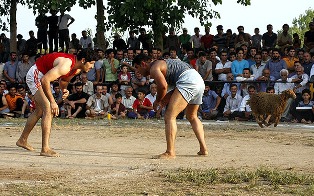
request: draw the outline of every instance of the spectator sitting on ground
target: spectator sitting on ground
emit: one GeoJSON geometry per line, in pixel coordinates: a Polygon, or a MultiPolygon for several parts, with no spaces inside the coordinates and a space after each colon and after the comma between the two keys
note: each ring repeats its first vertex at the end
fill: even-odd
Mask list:
{"type": "Polygon", "coordinates": [[[86,107],[86,103],[89,97],[89,96],[87,93],[83,92],[83,84],[80,82],[78,82],[74,84],[75,86],[76,93],[72,94],[66,99],[64,101],[65,105],[66,103],[67,114],[66,118],[71,118],[69,119],[76,118],[84,118],[85,116],[86,107]]]}
{"type": "Polygon", "coordinates": [[[24,85],[21,84],[17,86],[17,93],[21,95],[23,99],[27,104],[23,105],[22,112],[23,113],[25,118],[27,118],[32,112],[31,104],[34,104],[31,98],[32,98],[32,95],[31,97],[27,91],[26,93],[26,90],[24,86],[24,85]]]}
{"type": "Polygon", "coordinates": [[[115,96],[115,100],[117,100],[112,104],[111,105],[111,112],[112,116],[111,117],[112,119],[116,119],[125,118],[127,111],[125,107],[122,103],[122,95],[119,93],[118,92],[115,96]]]}
{"type": "Polygon", "coordinates": [[[105,85],[104,83],[100,85],[102,85],[102,94],[106,96],[108,99],[108,101],[109,105],[113,104],[113,100],[108,92],[108,90],[106,89],[108,89],[107,85],[105,85]]]}
{"type": "Polygon", "coordinates": [[[130,86],[126,88],[125,92],[125,96],[123,96],[122,100],[122,104],[126,107],[127,113],[133,111],[133,104],[136,99],[133,95],[133,88],[130,86]]]}
{"type": "Polygon", "coordinates": [[[237,92],[238,92],[238,87],[236,84],[232,84],[231,83],[230,88],[231,95],[228,96],[226,100],[226,104],[224,108],[223,115],[224,117],[232,120],[236,117],[238,117],[240,116],[240,112],[239,111],[242,99],[242,95],[241,97],[237,92]]]}
{"type": "Polygon", "coordinates": [[[118,92],[119,93],[121,94],[119,90],[119,86],[118,83],[114,82],[114,84],[113,82],[110,90],[110,94],[109,92],[111,98],[113,101],[113,102],[117,101],[115,100],[115,96],[118,92]]]}
{"type": "Polygon", "coordinates": [[[104,118],[107,114],[108,109],[109,107],[108,98],[104,95],[102,93],[102,86],[100,85],[96,85],[96,90],[95,94],[91,95],[88,99],[86,103],[86,111],[85,113],[87,118],[96,118],[94,117],[104,118]]]}
{"type": "Polygon", "coordinates": [[[304,89],[302,92],[302,100],[298,102],[297,107],[308,107],[311,109],[298,110],[294,109],[292,113],[292,114],[294,118],[295,119],[290,122],[297,123],[297,122],[309,124],[313,122],[314,120],[314,101],[311,101],[311,93],[309,89],[304,89]]]}
{"type": "Polygon", "coordinates": [[[61,90],[58,82],[54,82],[53,85],[53,87],[54,93],[52,94],[59,108],[60,114],[59,114],[61,118],[65,118],[65,113],[64,102],[62,98],[63,93],[62,92],[61,90]]]}
{"type": "Polygon", "coordinates": [[[0,86],[0,116],[4,118],[6,118],[10,117],[9,114],[10,111],[8,107],[7,101],[4,94],[3,95],[4,90],[4,86],[2,83],[0,86]]]}
{"type": "Polygon", "coordinates": [[[20,94],[17,93],[16,86],[13,84],[11,84],[8,89],[9,89],[9,93],[5,95],[6,100],[9,108],[10,112],[15,114],[15,117],[24,117],[24,113],[27,106],[27,103],[20,94]]]}
{"type": "Polygon", "coordinates": [[[209,85],[205,85],[205,87],[202,99],[202,103],[200,107],[199,108],[199,112],[201,113],[202,117],[202,119],[211,120],[216,118],[218,113],[218,108],[221,101],[221,99],[217,94],[215,91],[211,90],[209,85]]]}
{"type": "MultiPolygon", "coordinates": [[[[153,105],[155,101],[157,96],[157,85],[154,83],[153,82],[150,86],[150,93],[146,95],[145,99],[146,98],[148,98],[153,105]]],[[[156,112],[158,112],[158,117],[160,117],[160,110],[156,111],[152,110],[151,109],[151,113],[155,115],[152,116],[155,116],[156,114],[156,112]]]]}
{"type": "Polygon", "coordinates": [[[153,106],[149,99],[147,98],[145,98],[146,93],[145,90],[141,89],[138,89],[138,93],[137,94],[138,98],[134,101],[133,106],[133,110],[132,112],[128,112],[128,117],[134,119],[144,119],[151,118],[153,117],[153,113],[151,113],[151,110],[153,110],[153,106]]]}
{"type": "Polygon", "coordinates": [[[253,120],[253,118],[252,111],[250,107],[247,103],[247,102],[252,94],[256,93],[256,89],[255,86],[249,86],[248,88],[248,92],[249,94],[242,98],[241,104],[239,110],[241,113],[240,112],[240,117],[236,117],[235,119],[241,121],[253,120]]]}

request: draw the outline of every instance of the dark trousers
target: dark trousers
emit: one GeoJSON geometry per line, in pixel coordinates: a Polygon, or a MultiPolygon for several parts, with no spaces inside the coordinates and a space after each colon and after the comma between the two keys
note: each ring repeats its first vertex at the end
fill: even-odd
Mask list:
{"type": "Polygon", "coordinates": [[[56,52],[58,52],[58,32],[57,30],[55,31],[50,31],[48,32],[49,42],[49,53],[56,52]]]}
{"type": "Polygon", "coordinates": [[[66,51],[64,52],[67,52],[69,47],[70,38],[69,37],[69,30],[67,29],[61,29],[63,30],[59,30],[59,44],[62,50],[63,53],[64,49],[64,44],[66,48],[65,47],[66,51]]]}
{"type": "Polygon", "coordinates": [[[47,49],[47,29],[38,29],[37,36],[38,42],[40,42],[42,43],[38,45],[38,48],[40,49],[40,53],[42,48],[46,51],[47,49]]]}

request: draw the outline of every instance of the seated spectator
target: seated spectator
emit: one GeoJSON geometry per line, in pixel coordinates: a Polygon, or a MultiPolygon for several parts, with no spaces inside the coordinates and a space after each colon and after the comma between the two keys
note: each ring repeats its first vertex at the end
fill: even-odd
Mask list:
{"type": "Polygon", "coordinates": [[[122,65],[121,67],[122,71],[120,72],[118,76],[119,82],[121,93],[122,96],[124,96],[125,90],[127,86],[130,86],[131,76],[132,75],[128,72],[128,68],[127,65],[122,65]]]}
{"type": "Polygon", "coordinates": [[[125,118],[127,111],[125,107],[122,103],[122,95],[119,93],[118,92],[115,96],[115,100],[117,100],[112,104],[111,105],[111,112],[110,112],[112,116],[111,117],[112,119],[116,119],[125,118]]]}
{"type": "Polygon", "coordinates": [[[242,96],[241,96],[237,93],[238,91],[238,87],[236,84],[232,84],[231,83],[230,88],[231,95],[228,96],[226,100],[226,104],[224,108],[223,115],[224,117],[232,120],[236,117],[239,117],[240,115],[239,108],[240,110],[240,105],[242,100],[242,96]]]}
{"type": "Polygon", "coordinates": [[[53,96],[59,108],[60,114],[58,115],[62,118],[65,118],[65,113],[64,102],[62,98],[63,93],[62,92],[61,90],[58,82],[54,82],[53,84],[53,88],[54,92],[53,91],[53,96]]]}
{"type": "Polygon", "coordinates": [[[129,87],[126,88],[125,92],[125,96],[123,96],[122,100],[122,104],[126,107],[127,113],[133,111],[133,104],[136,99],[132,94],[133,94],[133,88],[129,86],[129,87]]]}
{"type": "MultiPolygon", "coordinates": [[[[29,95],[29,93],[27,93],[25,88],[23,84],[22,86],[21,84],[17,86],[17,93],[21,95],[25,103],[27,104],[23,105],[22,110],[22,114],[24,114],[24,117],[27,118],[32,112],[33,111],[31,107],[31,104],[34,104],[34,101],[32,100],[32,96],[29,95]]],[[[21,117],[23,117],[22,115],[21,117]]]]}
{"type": "Polygon", "coordinates": [[[255,85],[251,83],[247,83],[244,81],[253,81],[255,76],[251,75],[249,68],[245,68],[244,67],[242,76],[240,76],[236,77],[236,81],[240,82],[244,82],[242,83],[241,83],[240,87],[241,93],[244,97],[245,96],[248,94],[248,87],[251,85],[255,85]]]}
{"type": "Polygon", "coordinates": [[[27,54],[23,54],[22,59],[23,60],[19,62],[17,66],[16,72],[16,76],[17,82],[21,84],[25,84],[27,82],[25,81],[26,75],[27,73],[33,64],[32,65],[30,61],[29,60],[29,56],[27,54]]]}
{"type": "Polygon", "coordinates": [[[10,110],[9,110],[7,102],[4,93],[3,95],[4,89],[4,85],[0,85],[0,117],[7,118],[11,116],[13,116],[9,114],[10,110]]]}
{"type": "Polygon", "coordinates": [[[143,89],[139,89],[137,94],[138,96],[138,98],[134,101],[133,106],[133,111],[129,112],[127,114],[129,118],[136,119],[143,119],[152,118],[153,116],[151,112],[152,108],[153,110],[153,106],[152,104],[147,97],[146,99],[145,96],[145,92],[143,89]]]}
{"type": "Polygon", "coordinates": [[[311,93],[309,89],[304,89],[302,92],[302,100],[298,102],[297,107],[301,108],[293,110],[292,114],[294,118],[295,119],[291,121],[294,123],[298,123],[296,122],[309,124],[312,123],[314,120],[314,101],[311,101],[311,93]],[[305,109],[305,107],[307,107],[310,109],[305,109]]]}
{"type": "Polygon", "coordinates": [[[221,101],[221,99],[217,94],[215,91],[211,90],[209,85],[205,85],[205,88],[202,99],[202,103],[200,107],[199,108],[199,112],[201,113],[202,119],[211,120],[216,118],[218,114],[218,108],[221,101]]]}
{"type": "Polygon", "coordinates": [[[273,86],[270,86],[266,88],[266,93],[268,93],[275,94],[275,90],[273,86]]]}
{"type": "Polygon", "coordinates": [[[231,63],[228,59],[227,51],[222,51],[220,55],[220,62],[216,64],[215,73],[218,74],[218,80],[223,81],[227,81],[227,74],[230,73],[231,73],[231,63]]]}
{"type": "Polygon", "coordinates": [[[115,100],[115,96],[118,92],[119,93],[121,94],[119,90],[119,86],[118,83],[114,82],[114,84],[113,82],[109,93],[111,98],[113,101],[113,102],[117,101],[115,100]]]}
{"type": "Polygon", "coordinates": [[[83,92],[87,93],[89,95],[93,95],[94,93],[94,87],[93,82],[92,82],[87,79],[87,75],[86,73],[82,73],[80,77],[81,77],[81,80],[83,84],[83,92]]]}
{"type": "Polygon", "coordinates": [[[291,77],[293,83],[295,83],[295,85],[294,89],[297,96],[298,101],[301,100],[302,92],[305,89],[309,89],[308,80],[309,82],[309,77],[308,75],[304,73],[304,69],[299,62],[296,66],[295,71],[296,69],[296,73],[295,75],[291,77]]]}
{"type": "Polygon", "coordinates": [[[274,77],[270,75],[270,70],[266,68],[265,68],[262,73],[262,76],[261,76],[257,78],[256,77],[256,81],[260,81],[262,83],[258,83],[257,86],[257,92],[265,92],[267,87],[269,86],[273,86],[275,84],[271,83],[276,80],[275,79],[274,77]]]}
{"type": "Polygon", "coordinates": [[[108,89],[107,85],[105,85],[104,83],[100,85],[102,85],[102,94],[106,96],[108,99],[108,101],[109,105],[113,104],[113,100],[108,92],[108,90],[106,89],[108,89]]]}
{"type": "Polygon", "coordinates": [[[248,88],[248,92],[249,94],[244,97],[243,98],[241,102],[239,110],[241,112],[239,117],[234,118],[241,121],[253,120],[252,110],[251,109],[249,105],[247,104],[247,100],[249,100],[251,95],[257,92],[255,86],[249,86],[248,88]]]}
{"type": "Polygon", "coordinates": [[[193,48],[189,47],[187,50],[187,58],[184,58],[183,61],[187,63],[192,67],[195,69],[196,68],[196,64],[197,58],[195,57],[194,50],[193,48]]]}
{"type": "Polygon", "coordinates": [[[97,117],[100,118],[105,118],[103,117],[107,116],[107,112],[109,107],[108,98],[104,95],[102,93],[102,86],[100,85],[96,85],[96,90],[95,94],[91,95],[88,99],[86,105],[86,111],[85,113],[87,118],[93,118],[97,117]]]}
{"type": "Polygon", "coordinates": [[[200,53],[199,51],[199,57],[196,62],[196,66],[195,68],[202,77],[204,81],[212,81],[213,79],[212,66],[212,62],[208,60],[207,60],[206,56],[207,57],[206,53],[201,51],[200,53]]]}
{"type": "Polygon", "coordinates": [[[265,68],[269,69],[270,71],[270,75],[274,77],[276,81],[277,80],[280,79],[280,70],[285,69],[287,69],[287,66],[285,61],[281,59],[280,58],[280,54],[278,49],[277,48],[273,48],[275,49],[272,49],[272,56],[271,60],[270,60],[266,63],[265,68]]]}
{"type": "Polygon", "coordinates": [[[288,52],[288,56],[283,58],[284,61],[286,62],[287,68],[290,74],[291,73],[295,71],[294,68],[295,70],[294,63],[297,61],[299,61],[299,59],[295,57],[295,48],[292,46],[291,46],[287,48],[288,52]]]}
{"type": "Polygon", "coordinates": [[[131,80],[131,84],[134,90],[135,96],[140,88],[141,89],[147,90],[148,88],[148,86],[146,84],[146,77],[143,76],[140,72],[136,71],[135,74],[135,75],[131,80]]]}
{"type": "Polygon", "coordinates": [[[252,75],[254,75],[254,78],[255,80],[261,76],[262,76],[263,71],[265,67],[266,66],[261,63],[262,59],[260,58],[262,58],[260,53],[257,53],[254,57],[255,63],[256,64],[253,64],[250,68],[250,72],[251,70],[252,75]]]}
{"type": "Polygon", "coordinates": [[[66,118],[71,118],[69,119],[76,118],[83,118],[85,117],[86,107],[86,103],[89,97],[89,96],[87,93],[83,92],[83,84],[80,82],[78,82],[74,84],[75,86],[76,93],[72,94],[66,99],[64,101],[65,105],[66,103],[67,114],[66,118]]]}
{"type": "MultiPolygon", "coordinates": [[[[146,98],[148,98],[153,105],[155,101],[157,96],[157,85],[154,83],[153,82],[150,86],[150,93],[146,95],[145,99],[146,98]]],[[[158,117],[160,117],[160,110],[156,111],[152,110],[151,109],[151,113],[152,113],[154,117],[156,114],[156,112],[158,112],[158,117]]]]}
{"type": "Polygon", "coordinates": [[[232,62],[231,67],[231,72],[233,73],[234,77],[242,76],[243,72],[244,67],[245,68],[249,68],[249,66],[248,61],[244,60],[243,56],[244,54],[244,50],[242,48],[238,48],[236,49],[237,53],[236,52],[237,56],[237,59],[232,62]]]}
{"type": "Polygon", "coordinates": [[[10,111],[12,113],[14,113],[15,117],[24,117],[24,113],[27,105],[27,103],[19,93],[18,95],[16,88],[14,84],[11,84],[9,87],[9,93],[5,95],[6,100],[10,111]]]}

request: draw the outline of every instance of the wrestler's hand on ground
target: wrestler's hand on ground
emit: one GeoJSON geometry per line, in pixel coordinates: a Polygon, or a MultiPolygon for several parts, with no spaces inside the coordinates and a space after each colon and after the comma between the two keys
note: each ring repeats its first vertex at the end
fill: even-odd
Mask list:
{"type": "Polygon", "coordinates": [[[63,92],[62,98],[63,100],[66,99],[69,95],[69,91],[67,89],[63,89],[62,93],[63,92]]]}
{"type": "Polygon", "coordinates": [[[56,102],[51,102],[53,103],[50,103],[52,115],[56,117],[57,116],[59,115],[59,108],[56,102]]]}

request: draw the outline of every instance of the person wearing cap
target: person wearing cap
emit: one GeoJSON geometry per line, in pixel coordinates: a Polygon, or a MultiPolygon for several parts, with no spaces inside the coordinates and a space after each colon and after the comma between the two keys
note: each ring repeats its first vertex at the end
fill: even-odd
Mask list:
{"type": "Polygon", "coordinates": [[[118,50],[120,49],[125,50],[127,47],[125,41],[122,39],[120,37],[118,33],[115,33],[113,37],[114,39],[113,44],[113,48],[114,50],[118,50]]]}
{"type": "Polygon", "coordinates": [[[309,29],[310,27],[309,31],[305,32],[304,37],[304,45],[307,51],[310,52],[314,52],[314,22],[310,22],[309,25],[309,29]]]}
{"type": "Polygon", "coordinates": [[[214,37],[213,40],[213,44],[216,44],[218,47],[218,51],[216,52],[220,53],[219,52],[226,49],[227,40],[226,35],[227,34],[223,33],[223,27],[222,25],[218,25],[217,28],[217,33],[214,37]]]}
{"type": "Polygon", "coordinates": [[[182,45],[189,44],[189,41],[191,37],[190,33],[189,35],[188,32],[187,28],[183,28],[183,32],[179,37],[179,42],[181,49],[182,47],[182,45]]]}

